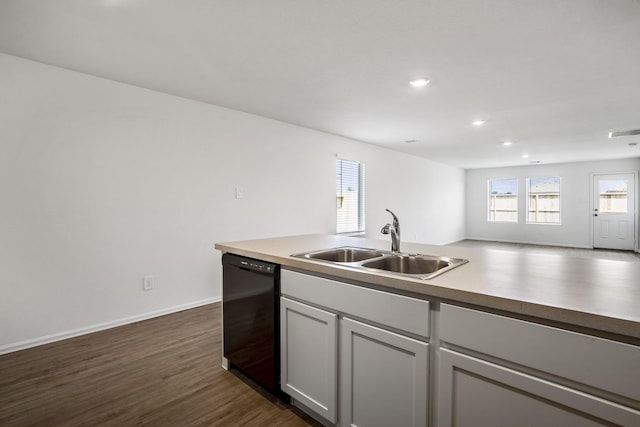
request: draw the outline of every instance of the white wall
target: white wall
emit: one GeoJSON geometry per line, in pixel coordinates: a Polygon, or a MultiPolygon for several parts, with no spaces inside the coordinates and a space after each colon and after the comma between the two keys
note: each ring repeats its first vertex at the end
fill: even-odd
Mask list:
{"type": "Polygon", "coordinates": [[[392,223],[392,216],[384,210],[388,208],[398,216],[401,228],[401,242],[414,242],[434,244],[444,244],[463,239],[465,235],[465,195],[464,191],[465,179],[464,170],[420,158],[378,148],[373,150],[364,148],[370,146],[357,144],[348,146],[344,145],[337,148],[338,155],[343,158],[365,162],[366,188],[366,237],[391,241],[389,236],[381,235],[380,230],[386,223],[392,223]]]}
{"type": "Polygon", "coordinates": [[[602,173],[640,170],[640,159],[634,159],[586,162],[470,170],[466,170],[466,201],[467,205],[466,220],[467,238],[474,239],[555,245],[575,247],[592,248],[591,173],[602,173]],[[561,176],[561,225],[547,225],[525,224],[526,199],[525,184],[526,177],[561,176]],[[487,183],[489,179],[499,179],[502,178],[519,178],[518,223],[500,223],[487,221],[487,183]]]}
{"type": "Polygon", "coordinates": [[[309,233],[332,233],[335,229],[335,155],[366,163],[366,204],[368,236],[383,238],[378,229],[391,218],[383,208],[394,210],[400,218],[405,240],[442,243],[464,238],[464,170],[354,141],[223,108],[179,98],[0,54],[0,353],[220,299],[221,291],[220,254],[212,249],[215,242],[309,233]],[[155,276],[155,290],[142,292],[142,276],[155,276]],[[236,200],[235,187],[243,187],[245,198],[236,200]]]}

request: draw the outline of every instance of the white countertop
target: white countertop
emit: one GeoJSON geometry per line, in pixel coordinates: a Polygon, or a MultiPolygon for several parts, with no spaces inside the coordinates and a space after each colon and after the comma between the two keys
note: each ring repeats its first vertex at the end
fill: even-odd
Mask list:
{"type": "Polygon", "coordinates": [[[293,268],[371,284],[423,295],[481,306],[631,337],[640,340],[640,262],[591,259],[554,255],[535,254],[513,251],[402,243],[401,251],[469,259],[470,262],[429,280],[422,280],[396,276],[390,273],[374,273],[336,264],[290,257],[291,254],[343,246],[353,246],[389,250],[390,243],[386,241],[331,235],[305,235],[215,244],[215,248],[222,251],[269,261],[293,268]]]}

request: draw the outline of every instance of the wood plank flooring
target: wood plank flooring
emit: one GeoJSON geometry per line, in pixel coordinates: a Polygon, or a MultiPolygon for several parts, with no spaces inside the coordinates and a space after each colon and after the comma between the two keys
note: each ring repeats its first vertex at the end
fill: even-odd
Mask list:
{"type": "Polygon", "coordinates": [[[221,340],[220,303],[201,307],[9,354],[0,356],[0,426],[284,426],[298,426],[319,425],[299,411],[272,399],[243,382],[235,375],[221,368],[221,340]]]}

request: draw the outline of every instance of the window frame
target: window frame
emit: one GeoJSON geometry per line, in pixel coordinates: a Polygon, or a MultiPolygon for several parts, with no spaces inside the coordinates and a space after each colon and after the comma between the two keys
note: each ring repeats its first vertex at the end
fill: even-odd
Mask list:
{"type": "Polygon", "coordinates": [[[622,178],[624,179],[607,179],[599,180],[598,197],[595,203],[597,207],[597,212],[601,214],[628,214],[630,209],[628,192],[629,180],[622,178]],[[608,205],[611,205],[613,200],[620,198],[624,198],[625,202],[625,210],[615,209],[617,208],[603,209],[603,196],[608,196],[609,201],[608,205]],[[604,181],[613,182],[624,182],[625,191],[624,192],[610,188],[603,193],[602,190],[602,185],[604,181]],[[625,197],[615,197],[623,195],[625,197]]]}
{"type": "MultiPolygon", "coordinates": [[[[363,234],[366,232],[365,223],[365,167],[364,163],[358,161],[340,158],[336,158],[335,165],[336,189],[336,234],[344,235],[363,234]],[[354,218],[345,218],[345,213],[340,211],[344,207],[345,195],[345,191],[355,191],[355,204],[356,210],[355,227],[346,227],[354,222],[354,218]],[[345,178],[344,167],[345,165],[351,168],[357,168],[357,175],[351,171],[351,182],[345,182],[345,178]],[[357,190],[349,190],[350,186],[353,182],[355,176],[357,180],[357,190]],[[342,172],[339,172],[339,165],[343,167],[342,172]]],[[[353,199],[349,206],[353,208],[353,199]]]]}
{"type": "Polygon", "coordinates": [[[489,178],[487,181],[487,221],[491,223],[498,223],[515,224],[519,223],[519,178],[489,178]],[[497,201],[497,197],[493,196],[501,194],[506,195],[515,195],[515,210],[505,211],[506,212],[513,212],[514,219],[512,220],[495,219],[496,213],[500,211],[496,209],[496,203],[491,204],[493,200],[497,201]],[[515,193],[493,193],[493,183],[498,181],[515,181],[515,193]],[[493,220],[492,217],[492,212],[493,214],[493,220]]]}
{"type": "MultiPolygon", "coordinates": [[[[527,176],[525,184],[526,202],[526,212],[525,223],[528,225],[556,225],[554,226],[562,225],[562,180],[561,176],[553,175],[544,175],[546,176],[528,177],[527,176]],[[540,221],[534,221],[530,220],[531,206],[531,180],[545,180],[547,179],[558,179],[558,190],[557,195],[558,199],[557,203],[558,207],[557,213],[558,217],[558,222],[540,221]]],[[[552,211],[541,211],[544,212],[553,213],[557,211],[552,211]]],[[[541,212],[537,209],[538,203],[536,203],[536,212],[541,212]]],[[[537,195],[541,193],[533,193],[537,195]]]]}

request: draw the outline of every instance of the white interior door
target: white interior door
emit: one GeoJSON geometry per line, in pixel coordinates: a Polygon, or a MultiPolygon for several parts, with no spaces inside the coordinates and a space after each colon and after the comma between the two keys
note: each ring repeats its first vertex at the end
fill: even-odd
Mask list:
{"type": "Polygon", "coordinates": [[[594,201],[593,244],[594,248],[600,248],[626,250],[635,250],[635,210],[636,206],[635,197],[635,174],[631,173],[624,174],[595,174],[593,184],[594,201]]]}

